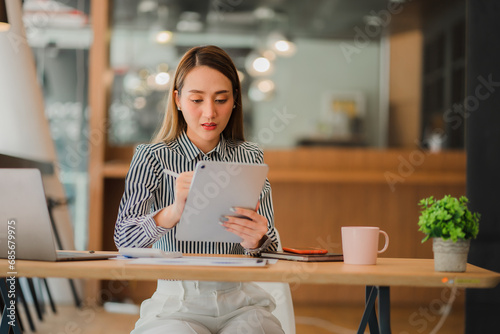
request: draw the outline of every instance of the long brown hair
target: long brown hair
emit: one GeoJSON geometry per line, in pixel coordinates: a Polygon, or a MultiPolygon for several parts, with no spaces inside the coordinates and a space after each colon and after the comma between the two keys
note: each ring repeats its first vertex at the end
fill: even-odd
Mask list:
{"type": "Polygon", "coordinates": [[[182,132],[187,130],[187,124],[181,112],[177,108],[174,97],[174,91],[177,90],[180,96],[187,74],[193,69],[198,66],[207,66],[218,71],[224,75],[230,80],[232,84],[235,107],[232,111],[229,121],[222,133],[225,139],[244,140],[243,127],[243,117],[241,100],[241,87],[236,68],[232,60],[224,50],[216,46],[210,45],[195,47],[186,52],[178,64],[174,78],[173,84],[169,92],[166,110],[163,121],[160,128],[155,135],[152,141],[154,143],[171,141],[177,138],[182,132]]]}

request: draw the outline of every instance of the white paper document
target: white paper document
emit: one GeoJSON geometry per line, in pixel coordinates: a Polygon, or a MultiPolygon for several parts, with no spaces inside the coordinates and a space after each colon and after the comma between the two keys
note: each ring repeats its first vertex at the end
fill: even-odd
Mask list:
{"type": "Polygon", "coordinates": [[[261,258],[247,258],[231,257],[209,256],[184,256],[179,258],[141,258],[130,260],[131,264],[165,265],[178,265],[201,266],[213,266],[236,267],[263,267],[272,262],[261,258]]]}

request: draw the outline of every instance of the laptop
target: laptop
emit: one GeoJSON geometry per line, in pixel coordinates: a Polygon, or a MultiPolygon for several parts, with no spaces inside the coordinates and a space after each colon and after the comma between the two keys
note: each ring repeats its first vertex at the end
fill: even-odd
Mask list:
{"type": "Polygon", "coordinates": [[[9,256],[22,260],[61,261],[90,260],[107,259],[117,255],[114,253],[95,253],[91,251],[61,251],[57,250],[49,214],[40,171],[36,169],[27,168],[13,169],[0,168],[0,258],[9,258],[9,256]]]}

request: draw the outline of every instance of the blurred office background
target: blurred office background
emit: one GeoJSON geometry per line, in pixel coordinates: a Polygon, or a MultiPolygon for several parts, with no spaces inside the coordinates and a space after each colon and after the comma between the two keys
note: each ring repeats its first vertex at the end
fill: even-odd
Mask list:
{"type": "MultiPolygon", "coordinates": [[[[306,1],[296,0],[251,1],[233,0],[122,0],[112,2],[109,53],[110,73],[102,73],[111,81],[108,102],[108,123],[103,126],[109,146],[130,146],[149,141],[162,117],[171,80],[180,56],[190,47],[205,44],[220,45],[232,56],[240,73],[243,90],[246,137],[268,148],[288,149],[301,145],[326,145],[380,148],[413,148],[419,146],[437,149],[464,149],[463,121],[459,127],[443,120],[443,113],[464,98],[465,56],[465,1],[377,0],[363,1],[327,0],[306,1]]],[[[89,132],[88,121],[89,50],[93,39],[90,1],[80,0],[48,1],[28,0],[24,2],[24,18],[28,40],[35,54],[39,81],[44,91],[46,113],[57,148],[61,173],[71,205],[77,248],[86,248],[89,146],[99,135],[89,132]]]]}

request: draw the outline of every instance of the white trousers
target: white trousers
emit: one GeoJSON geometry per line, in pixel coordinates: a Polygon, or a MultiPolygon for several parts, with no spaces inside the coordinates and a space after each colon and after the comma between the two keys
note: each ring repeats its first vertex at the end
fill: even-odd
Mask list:
{"type": "Polygon", "coordinates": [[[284,334],[279,320],[271,314],[275,307],[274,298],[254,283],[188,281],[171,281],[159,280],[156,291],[151,298],[144,301],[141,306],[140,317],[131,334],[165,334],[169,333],[182,334],[186,333],[195,334],[284,334]]]}

